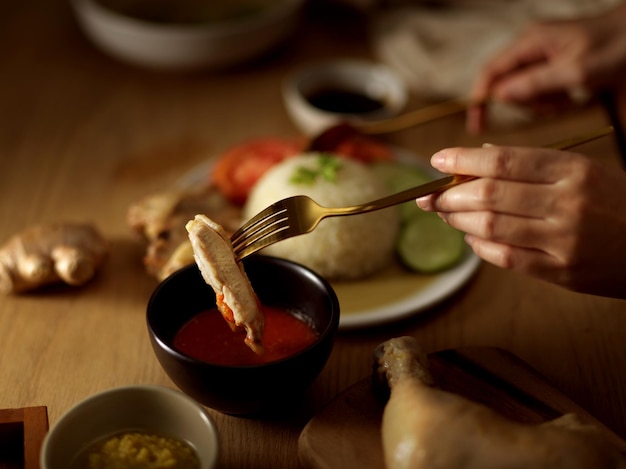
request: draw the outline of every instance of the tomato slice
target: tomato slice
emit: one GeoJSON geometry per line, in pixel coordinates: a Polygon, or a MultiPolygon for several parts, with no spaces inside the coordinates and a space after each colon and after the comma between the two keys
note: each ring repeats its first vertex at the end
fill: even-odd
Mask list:
{"type": "MultiPolygon", "coordinates": [[[[307,142],[303,139],[288,139],[276,137],[264,137],[246,141],[236,145],[227,150],[217,159],[210,177],[211,182],[218,188],[225,197],[233,203],[239,205],[244,205],[251,190],[260,178],[272,167],[283,160],[301,153],[305,148],[307,142]]],[[[367,136],[358,136],[346,140],[340,143],[334,152],[340,156],[351,158],[367,163],[378,161],[388,161],[393,159],[393,154],[391,149],[386,143],[367,136]]]]}
{"type": "Polygon", "coordinates": [[[335,150],[337,154],[357,160],[366,163],[370,163],[378,161],[389,161],[393,160],[393,153],[389,145],[377,139],[363,135],[349,138],[339,143],[335,150]]]}
{"type": "Polygon", "coordinates": [[[266,137],[247,141],[230,148],[218,158],[211,174],[211,181],[230,201],[238,205],[244,204],[252,188],[263,174],[274,165],[285,159],[299,154],[304,149],[304,141],[300,139],[288,139],[273,137],[266,137]]]}

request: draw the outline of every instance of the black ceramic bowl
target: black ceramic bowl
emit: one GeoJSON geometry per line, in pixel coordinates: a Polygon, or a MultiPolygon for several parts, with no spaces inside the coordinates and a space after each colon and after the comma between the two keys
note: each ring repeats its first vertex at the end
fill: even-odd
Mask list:
{"type": "Polygon", "coordinates": [[[339,320],[339,304],[335,293],[328,282],[308,268],[287,260],[267,256],[255,255],[244,260],[244,268],[260,301],[265,305],[297,309],[303,314],[309,317],[319,333],[319,338],[314,344],[293,356],[266,364],[246,366],[227,366],[208,363],[188,356],[176,350],[172,345],[175,335],[184,324],[196,314],[215,307],[215,296],[211,287],[205,284],[195,263],[174,273],[159,285],[149,301],[147,309],[147,320],[150,339],[158,361],[171,379],[182,391],[206,406],[228,414],[241,415],[259,414],[281,410],[303,397],[306,390],[324,367],[331,352],[339,320]]]}

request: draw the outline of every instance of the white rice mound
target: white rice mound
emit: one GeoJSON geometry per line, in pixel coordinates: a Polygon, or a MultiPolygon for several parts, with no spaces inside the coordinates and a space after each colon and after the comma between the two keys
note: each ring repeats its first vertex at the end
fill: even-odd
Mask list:
{"type": "MultiPolygon", "coordinates": [[[[394,254],[394,247],[400,223],[397,209],[393,207],[364,214],[324,218],[312,232],[276,243],[263,249],[261,253],[289,259],[306,266],[328,279],[337,280],[352,280],[365,277],[379,270],[392,261],[394,254]]],[[[330,182],[320,177],[309,183],[296,183],[289,181],[300,166],[314,170],[319,167],[318,154],[306,153],[283,161],[268,171],[255,185],[244,207],[243,218],[247,220],[276,201],[294,195],[307,195],[324,207],[341,207],[362,204],[388,195],[389,191],[382,182],[366,164],[341,157],[336,182],[330,182]]]]}

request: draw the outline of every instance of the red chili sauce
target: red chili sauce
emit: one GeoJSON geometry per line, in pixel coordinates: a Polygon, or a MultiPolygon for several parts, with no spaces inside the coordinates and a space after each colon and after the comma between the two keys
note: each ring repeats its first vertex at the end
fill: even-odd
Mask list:
{"type": "Polygon", "coordinates": [[[243,330],[232,331],[227,323],[216,308],[211,309],[200,313],[187,322],[177,333],[173,342],[174,347],[187,355],[209,363],[232,366],[241,366],[267,363],[278,360],[294,354],[304,349],[313,343],[319,335],[313,326],[284,309],[268,306],[262,306],[262,312],[265,318],[265,327],[262,341],[264,349],[263,355],[259,355],[252,351],[244,342],[245,334],[243,330]]]}

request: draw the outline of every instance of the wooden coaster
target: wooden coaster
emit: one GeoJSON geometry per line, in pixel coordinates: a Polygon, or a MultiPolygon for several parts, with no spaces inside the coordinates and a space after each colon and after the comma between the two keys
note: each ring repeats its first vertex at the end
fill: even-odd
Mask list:
{"type": "Polygon", "coordinates": [[[39,460],[42,442],[48,430],[48,421],[47,408],[43,406],[12,409],[0,409],[0,469],[40,469],[39,460]]]}

